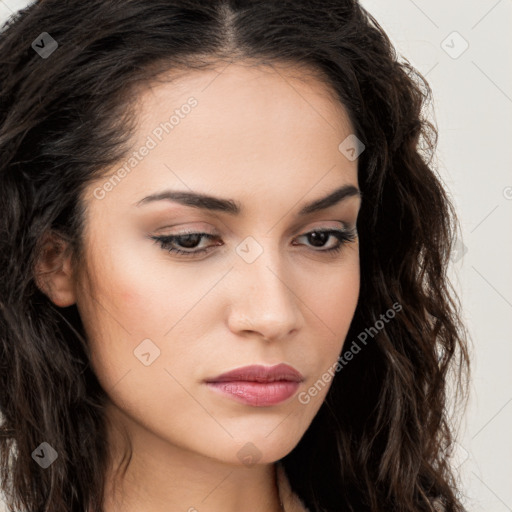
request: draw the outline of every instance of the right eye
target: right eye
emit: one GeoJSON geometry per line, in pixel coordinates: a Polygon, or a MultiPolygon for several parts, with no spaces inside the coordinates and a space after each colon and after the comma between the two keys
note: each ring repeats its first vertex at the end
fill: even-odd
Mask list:
{"type": "Polygon", "coordinates": [[[170,253],[174,253],[181,256],[192,256],[201,253],[209,252],[207,251],[213,246],[209,246],[205,248],[196,249],[198,243],[204,238],[212,240],[219,237],[208,233],[194,232],[188,232],[179,234],[160,236],[155,236],[149,237],[159,243],[162,248],[170,253]],[[189,249],[195,249],[196,250],[184,250],[175,247],[176,243],[189,249]]]}

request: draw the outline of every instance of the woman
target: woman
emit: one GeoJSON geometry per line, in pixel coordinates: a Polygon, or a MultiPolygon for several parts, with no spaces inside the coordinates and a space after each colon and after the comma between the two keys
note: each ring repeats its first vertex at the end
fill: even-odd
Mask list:
{"type": "Polygon", "coordinates": [[[448,458],[452,445],[452,430],[445,411],[449,370],[461,381],[467,367],[465,331],[446,272],[457,219],[431,161],[437,131],[420,114],[431,93],[427,83],[407,62],[398,62],[389,40],[375,20],[355,1],[232,1],[164,0],[70,1],[44,0],[18,13],[1,32],[1,267],[1,429],[2,481],[7,501],[15,511],[296,511],[462,511],[448,458]]]}

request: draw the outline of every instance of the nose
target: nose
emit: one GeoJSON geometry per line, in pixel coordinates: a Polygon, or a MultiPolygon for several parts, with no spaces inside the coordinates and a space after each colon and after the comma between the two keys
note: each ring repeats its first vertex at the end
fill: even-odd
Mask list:
{"type": "Polygon", "coordinates": [[[249,264],[243,261],[238,262],[231,277],[235,282],[229,312],[228,324],[231,331],[240,336],[247,336],[247,333],[255,333],[268,341],[279,340],[288,337],[301,328],[304,320],[300,308],[301,298],[297,296],[293,289],[293,280],[290,272],[285,272],[276,259],[269,257],[266,250],[257,260],[249,264]]]}

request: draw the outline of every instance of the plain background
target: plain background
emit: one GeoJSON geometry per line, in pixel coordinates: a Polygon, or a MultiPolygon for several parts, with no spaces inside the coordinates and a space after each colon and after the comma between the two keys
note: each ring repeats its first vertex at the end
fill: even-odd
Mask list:
{"type": "MultiPolygon", "coordinates": [[[[463,484],[465,502],[469,512],[512,512],[512,338],[508,321],[512,316],[512,70],[512,0],[503,0],[362,0],[361,4],[372,14],[387,33],[398,52],[424,75],[432,88],[433,100],[429,114],[440,132],[435,164],[457,209],[461,224],[462,236],[458,243],[459,250],[452,260],[451,271],[452,281],[460,294],[467,326],[471,334],[473,369],[470,403],[461,425],[457,452],[453,463],[463,484]]],[[[0,0],[0,22],[31,2],[26,0],[0,0]]],[[[51,27],[41,27],[41,31],[51,32],[51,27]]]]}

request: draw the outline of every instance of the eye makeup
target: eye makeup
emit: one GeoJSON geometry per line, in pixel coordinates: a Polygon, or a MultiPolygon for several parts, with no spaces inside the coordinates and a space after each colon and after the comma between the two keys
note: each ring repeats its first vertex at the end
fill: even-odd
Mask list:
{"type": "MultiPolygon", "coordinates": [[[[203,240],[220,240],[220,236],[210,233],[202,232],[190,230],[175,234],[169,235],[150,236],[149,238],[158,243],[163,250],[180,257],[192,257],[197,255],[211,252],[215,246],[223,245],[223,243],[218,243],[197,249],[197,245],[203,240]]],[[[337,241],[335,245],[327,249],[310,249],[314,252],[319,253],[325,253],[331,255],[336,255],[342,250],[345,245],[354,241],[358,238],[356,228],[340,230],[336,229],[323,229],[319,228],[299,235],[299,237],[307,237],[310,241],[321,243],[333,239],[337,241]]]]}

